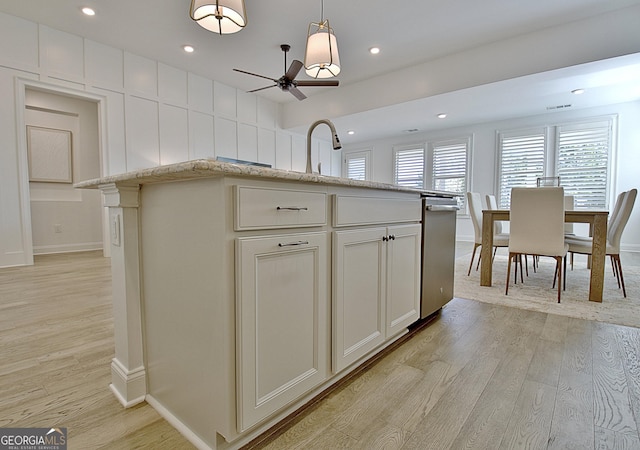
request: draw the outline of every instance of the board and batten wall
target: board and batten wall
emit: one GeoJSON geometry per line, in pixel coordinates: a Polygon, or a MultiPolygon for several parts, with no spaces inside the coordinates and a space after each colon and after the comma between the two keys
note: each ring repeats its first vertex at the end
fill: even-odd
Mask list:
{"type": "MultiPolygon", "coordinates": [[[[611,208],[619,192],[635,188],[640,189],[640,179],[638,175],[640,167],[640,101],[551,113],[541,115],[472,125],[414,134],[345,146],[344,153],[357,152],[370,149],[372,153],[372,180],[393,183],[393,146],[420,145],[435,141],[472,136],[472,142],[468,190],[480,192],[483,196],[497,191],[498,157],[497,132],[553,125],[612,115],[617,116],[617,133],[614,129],[617,151],[612,155],[611,170],[611,183],[609,197],[609,207],[611,208]]],[[[640,201],[636,201],[633,212],[622,236],[622,250],[640,252],[640,201]]],[[[457,225],[457,240],[473,241],[475,236],[469,215],[459,215],[457,225]]]]}
{"type": "MultiPolygon", "coordinates": [[[[100,176],[110,175],[188,160],[221,156],[267,163],[279,169],[304,171],[306,163],[306,136],[282,130],[278,124],[279,104],[176,67],[13,16],[0,13],[0,95],[4,100],[0,105],[0,267],[30,264],[32,248],[30,215],[23,210],[29,201],[21,171],[22,152],[18,116],[23,114],[17,100],[21,95],[18,90],[25,87],[16,80],[32,80],[39,88],[56,92],[57,87],[72,95],[85,93],[104,103],[100,176]]],[[[332,151],[330,142],[313,138],[312,142],[313,168],[321,161],[323,174],[340,175],[340,154],[332,151]]]]}

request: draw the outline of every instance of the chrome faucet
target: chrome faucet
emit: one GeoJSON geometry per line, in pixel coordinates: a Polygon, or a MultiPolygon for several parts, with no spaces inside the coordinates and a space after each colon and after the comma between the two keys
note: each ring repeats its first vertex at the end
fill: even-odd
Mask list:
{"type": "Polygon", "coordinates": [[[311,152],[311,135],[314,129],[319,125],[323,123],[329,126],[332,133],[332,141],[333,149],[337,150],[341,149],[341,146],[335,127],[332,122],[327,119],[322,119],[313,123],[310,127],[307,134],[307,154],[306,169],[306,173],[312,173],[311,152]]]}

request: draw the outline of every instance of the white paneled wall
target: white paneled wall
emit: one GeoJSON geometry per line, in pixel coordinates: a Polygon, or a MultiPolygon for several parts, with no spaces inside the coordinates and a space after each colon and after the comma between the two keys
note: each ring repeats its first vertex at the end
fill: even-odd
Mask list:
{"type": "MultiPolygon", "coordinates": [[[[0,12],[0,92],[5,101],[1,102],[0,144],[0,204],[3,212],[0,224],[0,266],[27,264],[28,213],[21,212],[21,193],[19,165],[20,155],[16,127],[16,102],[11,100],[18,97],[16,78],[33,79],[50,85],[54,91],[56,85],[106,98],[105,123],[102,174],[109,175],[188,160],[220,156],[263,162],[285,170],[304,171],[306,162],[306,137],[279,128],[279,108],[276,103],[155,60],[5,14],[0,12]]],[[[340,175],[340,166],[321,142],[314,139],[314,168],[320,158],[324,174],[340,175]]]]}

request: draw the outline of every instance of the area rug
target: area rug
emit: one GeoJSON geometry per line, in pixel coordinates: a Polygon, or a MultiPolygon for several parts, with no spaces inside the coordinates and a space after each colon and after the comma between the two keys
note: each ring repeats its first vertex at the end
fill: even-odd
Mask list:
{"type": "Polygon", "coordinates": [[[619,289],[608,259],[605,269],[605,282],[602,303],[590,302],[588,298],[589,278],[590,274],[585,259],[579,259],[577,254],[573,272],[568,266],[567,271],[566,290],[562,292],[561,303],[557,304],[557,290],[552,287],[555,260],[541,257],[538,270],[534,273],[529,260],[529,276],[524,276],[524,283],[513,284],[513,268],[512,268],[509,294],[505,296],[505,288],[507,268],[507,256],[497,255],[494,261],[491,287],[480,287],[480,271],[473,268],[469,277],[467,273],[470,255],[457,257],[454,292],[455,297],[529,310],[640,328],[640,271],[637,266],[623,267],[627,297],[623,297],[622,289],[619,289]]]}

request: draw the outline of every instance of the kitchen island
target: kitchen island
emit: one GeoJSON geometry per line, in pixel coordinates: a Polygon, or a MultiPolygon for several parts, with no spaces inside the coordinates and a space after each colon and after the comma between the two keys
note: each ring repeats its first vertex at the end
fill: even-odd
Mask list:
{"type": "Polygon", "coordinates": [[[112,364],[112,391],[126,407],[145,400],[199,448],[221,449],[241,447],[315,397],[408,332],[406,328],[418,319],[420,308],[420,276],[421,208],[420,191],[393,185],[205,160],[198,160],[76,183],[77,188],[101,188],[109,211],[113,284],[115,355],[112,364]]]}

